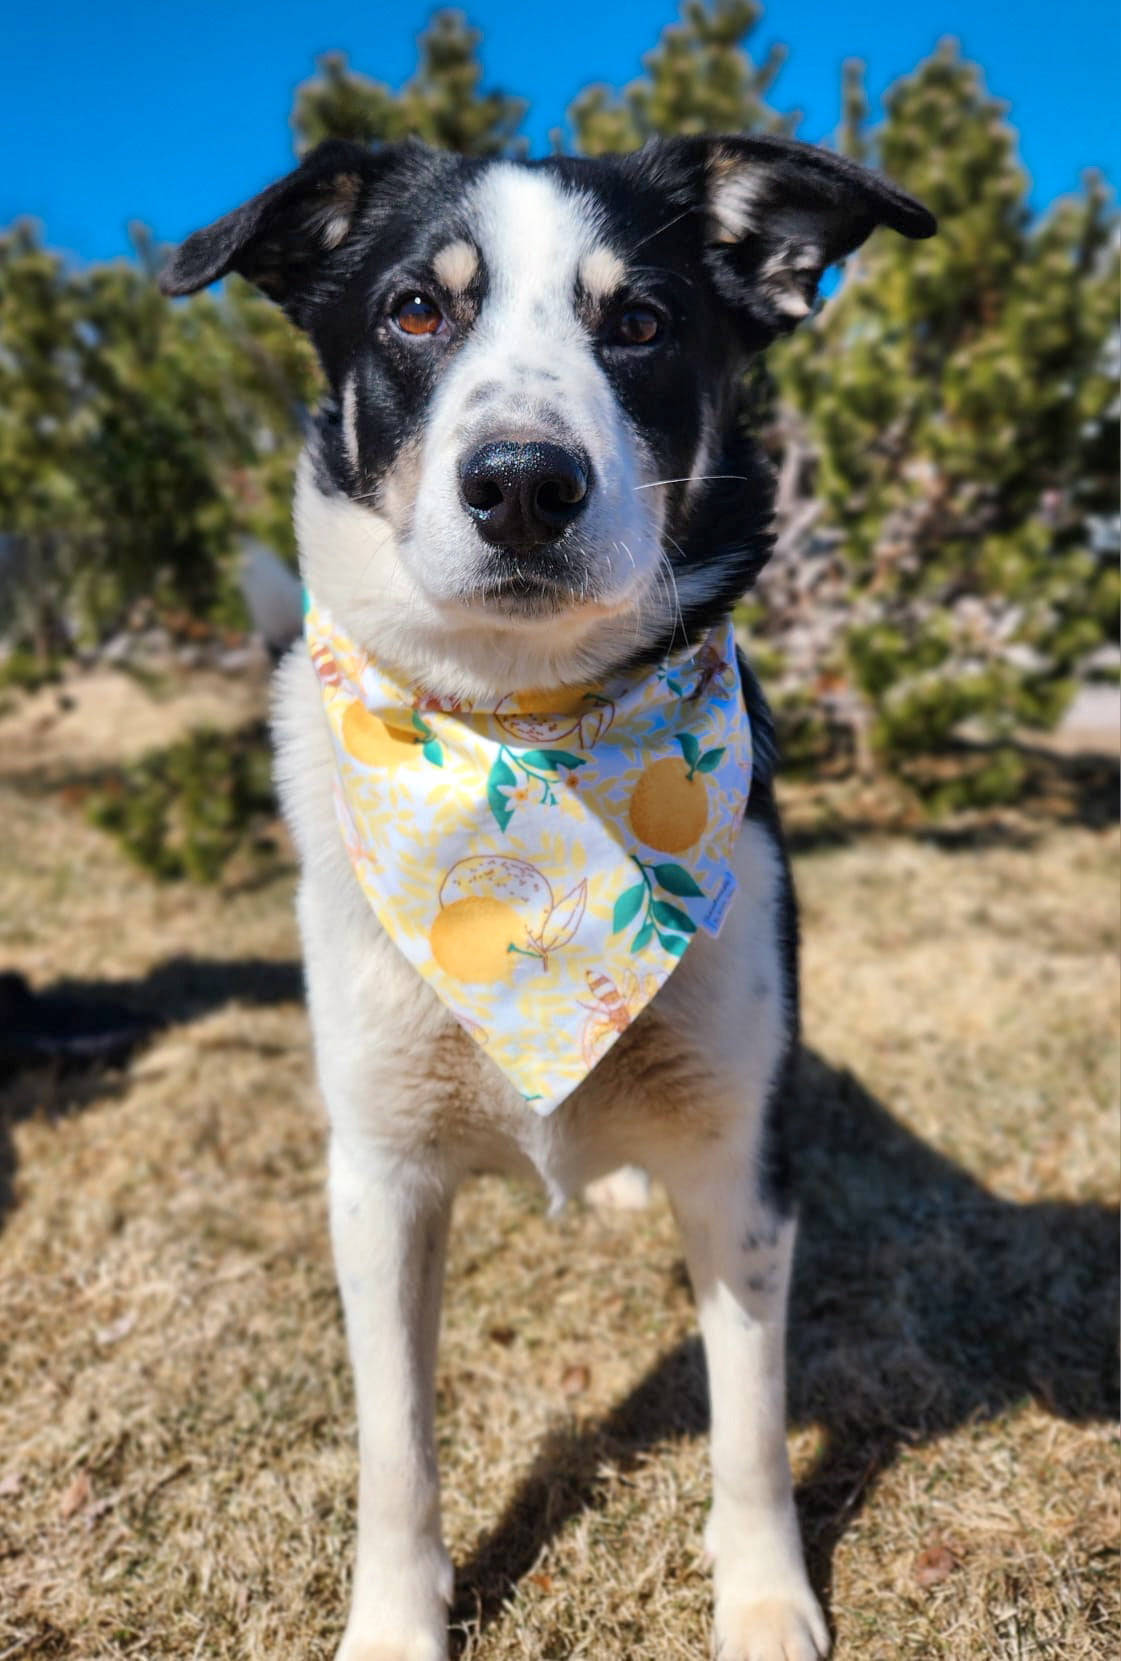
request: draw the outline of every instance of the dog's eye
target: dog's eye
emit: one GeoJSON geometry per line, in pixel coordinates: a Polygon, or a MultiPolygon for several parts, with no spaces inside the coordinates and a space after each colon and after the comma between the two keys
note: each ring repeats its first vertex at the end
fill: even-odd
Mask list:
{"type": "Polygon", "coordinates": [[[620,315],[616,327],[616,340],[624,345],[645,345],[651,343],[659,334],[661,327],[661,320],[655,311],[645,306],[630,306],[620,315]]]}
{"type": "Polygon", "coordinates": [[[407,335],[414,336],[432,335],[438,332],[443,321],[442,314],[432,301],[419,293],[398,300],[394,307],[393,318],[398,328],[407,335]]]}

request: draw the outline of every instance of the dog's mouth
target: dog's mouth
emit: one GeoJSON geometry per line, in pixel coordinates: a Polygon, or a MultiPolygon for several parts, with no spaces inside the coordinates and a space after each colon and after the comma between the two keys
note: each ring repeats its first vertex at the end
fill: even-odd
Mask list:
{"type": "Polygon", "coordinates": [[[466,599],[475,608],[512,618],[530,619],[552,617],[594,606],[599,598],[587,569],[537,557],[530,553],[504,552],[487,563],[466,599]]]}

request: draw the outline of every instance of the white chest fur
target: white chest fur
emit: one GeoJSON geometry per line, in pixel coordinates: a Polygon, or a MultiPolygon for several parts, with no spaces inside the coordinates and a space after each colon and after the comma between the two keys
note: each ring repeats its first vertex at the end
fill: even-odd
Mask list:
{"type": "Polygon", "coordinates": [[[446,1009],[382,932],[355,879],[334,818],[330,740],[317,684],[303,648],[297,645],[278,673],[274,718],[280,795],[301,856],[300,919],[319,1074],[335,1127],[429,1159],[453,1180],[467,1168],[533,1168],[556,1199],[623,1163],[641,1164],[655,1174],[668,1161],[678,1161],[701,1132],[725,1131],[734,1123],[748,1142],[759,1134],[759,1122],[782,1050],[790,1012],[784,1010],[778,936],[781,869],[775,845],[760,826],[749,821],[740,835],[734,862],[740,890],[719,939],[699,936],[656,999],[579,1089],[548,1118],[540,1118],[463,1034],[446,1009]]]}

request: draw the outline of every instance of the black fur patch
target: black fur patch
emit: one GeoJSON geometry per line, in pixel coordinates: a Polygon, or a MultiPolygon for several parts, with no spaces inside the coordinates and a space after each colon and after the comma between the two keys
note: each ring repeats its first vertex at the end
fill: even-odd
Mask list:
{"type": "MultiPolygon", "coordinates": [[[[760,1148],[759,1196],[763,1204],[781,1216],[790,1215],[795,1201],[792,1160],[788,1134],[788,1108],[796,1083],[800,1045],[799,958],[799,924],[796,897],[783,833],[770,776],[754,777],[746,817],[763,826],[777,849],[782,870],[778,923],[778,942],[784,1006],[787,1012],[784,1049],[765,1108],[760,1148]]],[[[749,989],[744,987],[744,998],[749,997],[749,989]]]]}
{"type": "Polygon", "coordinates": [[[789,1103],[796,1084],[800,1045],[799,920],[797,902],[782,825],[774,794],[774,779],[778,763],[778,750],[773,718],[757,677],[742,654],[737,655],[743,695],[752,728],[753,776],[746,817],[762,826],[775,846],[781,865],[781,891],[779,899],[778,942],[783,1001],[788,1016],[783,1051],[765,1108],[760,1148],[759,1184],[762,1203],[784,1217],[792,1212],[794,1201],[793,1165],[787,1127],[789,1103]]]}

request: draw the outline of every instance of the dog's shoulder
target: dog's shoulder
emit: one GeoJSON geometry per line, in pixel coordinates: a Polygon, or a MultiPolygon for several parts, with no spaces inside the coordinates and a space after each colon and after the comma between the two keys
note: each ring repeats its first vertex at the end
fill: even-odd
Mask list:
{"type": "Polygon", "coordinates": [[[281,809],[305,869],[320,864],[327,849],[341,848],[333,803],[333,766],[330,735],[317,678],[302,634],[282,659],[275,672],[271,690],[271,725],[274,759],[274,780],[281,809]]]}

